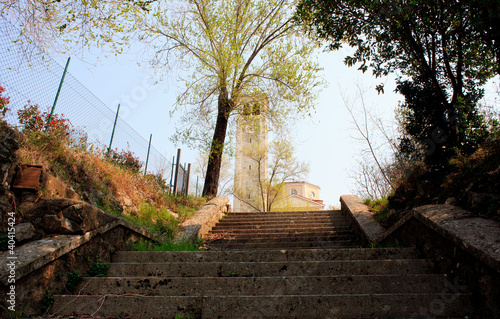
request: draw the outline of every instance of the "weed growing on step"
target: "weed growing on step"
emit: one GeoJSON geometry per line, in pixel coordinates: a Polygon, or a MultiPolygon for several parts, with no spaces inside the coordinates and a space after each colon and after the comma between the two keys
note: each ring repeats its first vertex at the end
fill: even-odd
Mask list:
{"type": "Polygon", "coordinates": [[[176,241],[169,239],[161,243],[154,243],[150,241],[141,240],[136,242],[133,246],[132,250],[139,251],[198,251],[203,244],[203,240],[198,239],[194,241],[176,241]]]}
{"type": "Polygon", "coordinates": [[[194,316],[188,314],[182,313],[178,314],[175,317],[175,319],[194,319],[194,316]]]}
{"type": "Polygon", "coordinates": [[[69,292],[73,292],[76,288],[77,285],[83,280],[83,276],[81,274],[78,270],[74,270],[67,273],[67,282],[65,286],[66,290],[69,292]]]}
{"type": "Polygon", "coordinates": [[[54,298],[52,294],[48,293],[48,291],[45,291],[45,292],[42,299],[42,306],[40,310],[42,314],[45,314],[49,308],[53,305],[54,301],[54,298]]]}
{"type": "Polygon", "coordinates": [[[8,241],[7,228],[2,228],[0,231],[0,251],[7,251],[8,249],[8,241]]]}
{"type": "Polygon", "coordinates": [[[397,248],[401,247],[397,241],[395,242],[388,243],[383,245],[379,243],[378,244],[372,243],[370,243],[370,248],[397,248]]]}
{"type": "Polygon", "coordinates": [[[101,261],[100,257],[96,256],[93,262],[92,266],[85,276],[92,277],[106,277],[108,271],[110,266],[106,263],[101,261]]]}
{"type": "Polygon", "coordinates": [[[374,218],[383,226],[387,228],[391,226],[396,222],[397,222],[401,215],[395,213],[395,210],[390,207],[389,196],[374,200],[370,199],[366,199],[362,202],[368,206],[371,211],[374,212],[374,218]]]}
{"type": "Polygon", "coordinates": [[[19,311],[16,313],[12,311],[8,310],[4,306],[0,306],[0,308],[2,308],[6,311],[8,312],[9,319],[20,319],[27,318],[27,309],[29,308],[30,304],[28,304],[23,310],[19,311]]]}
{"type": "Polygon", "coordinates": [[[235,271],[231,271],[233,272],[229,272],[225,275],[222,277],[238,277],[238,273],[235,271]]]}

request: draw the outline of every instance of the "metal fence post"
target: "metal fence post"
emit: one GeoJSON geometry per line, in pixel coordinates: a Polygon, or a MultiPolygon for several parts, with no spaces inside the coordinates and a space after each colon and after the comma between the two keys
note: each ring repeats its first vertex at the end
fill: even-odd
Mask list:
{"type": "Polygon", "coordinates": [[[118,106],[116,114],[114,123],[111,137],[109,145],[107,152],[109,154],[111,150],[112,144],[112,143],[114,136],[116,126],[119,113],[120,109],[120,104],[118,104],[118,106]]]}
{"type": "Polygon", "coordinates": [[[180,163],[181,149],[178,149],[177,154],[177,159],[175,171],[174,180],[174,187],[173,192],[175,196],[177,194],[177,191],[178,175],[180,163]]]}
{"type": "Polygon", "coordinates": [[[45,129],[46,133],[48,131],[51,121],[53,117],[54,112],[63,83],[67,72],[68,66],[70,62],[70,57],[68,57],[65,67],[56,95],[48,120],[47,125],[45,129]]]}
{"type": "Polygon", "coordinates": [[[150,134],[149,144],[148,149],[146,162],[145,166],[145,170],[144,175],[148,174],[147,173],[147,168],[149,159],[150,151],[152,136],[152,134],[150,134]]]}
{"type": "Polygon", "coordinates": [[[196,188],[195,197],[197,197],[198,187],[199,176],[197,176],[196,184],[196,188]]]}
{"type": "Polygon", "coordinates": [[[169,194],[173,193],[172,192],[172,183],[174,171],[175,157],[174,155],[172,162],[171,175],[171,176],[169,184],[169,194]]]}
{"type": "Polygon", "coordinates": [[[188,164],[187,174],[186,189],[186,193],[185,195],[187,196],[189,192],[189,187],[190,177],[191,167],[191,163],[188,164]]]}

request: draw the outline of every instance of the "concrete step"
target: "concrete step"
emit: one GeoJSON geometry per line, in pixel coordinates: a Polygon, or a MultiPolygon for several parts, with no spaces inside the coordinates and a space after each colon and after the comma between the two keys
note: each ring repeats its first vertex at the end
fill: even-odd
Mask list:
{"type": "Polygon", "coordinates": [[[337,218],[341,219],[345,219],[345,215],[341,213],[330,212],[325,210],[324,212],[304,213],[273,213],[275,212],[267,213],[234,213],[232,212],[227,214],[222,217],[222,220],[239,219],[249,219],[254,218],[258,219],[279,218],[284,219],[284,218],[288,219],[313,218],[330,218],[334,219],[337,218]]]}
{"type": "Polygon", "coordinates": [[[227,216],[236,216],[240,217],[247,216],[266,216],[264,217],[271,216],[320,216],[324,215],[333,216],[345,216],[340,210],[324,210],[322,211],[297,211],[275,212],[232,212],[227,214],[227,216]]]}
{"type": "Polygon", "coordinates": [[[333,227],[337,226],[338,227],[344,226],[342,227],[348,227],[348,223],[343,223],[335,224],[324,222],[312,222],[308,223],[287,223],[269,224],[265,223],[257,224],[253,223],[244,225],[218,224],[212,228],[215,230],[219,230],[221,229],[229,231],[235,229],[289,229],[291,228],[296,229],[300,229],[305,230],[313,228],[333,227]]]}
{"type": "Polygon", "coordinates": [[[248,233],[228,235],[223,238],[214,241],[213,243],[227,242],[228,241],[242,243],[256,243],[274,241],[287,241],[291,242],[296,241],[324,241],[347,240],[354,240],[353,232],[329,232],[327,233],[319,233],[315,234],[313,233],[305,235],[303,234],[267,234],[255,235],[248,233]]]}
{"type": "Polygon", "coordinates": [[[225,235],[224,238],[231,238],[235,237],[240,239],[249,238],[257,240],[262,238],[263,239],[274,238],[279,237],[294,238],[298,236],[305,237],[315,237],[321,239],[327,239],[333,236],[346,236],[344,235],[353,236],[353,231],[345,229],[347,230],[328,231],[318,232],[292,232],[294,233],[287,232],[263,233],[259,233],[251,230],[245,233],[244,232],[232,233],[231,232],[221,233],[221,235],[225,235]]]}
{"type": "Polygon", "coordinates": [[[96,294],[105,295],[114,294],[119,295],[132,294],[148,296],[190,296],[221,295],[227,293],[234,295],[293,295],[330,294],[364,294],[427,293],[442,292],[449,293],[453,292],[449,287],[454,287],[447,282],[447,277],[443,275],[427,274],[419,274],[417,275],[378,275],[368,276],[364,275],[332,276],[246,277],[166,277],[162,278],[154,277],[124,277],[86,278],[75,290],[80,294],[85,295],[96,294]]]}
{"type": "Polygon", "coordinates": [[[318,261],[353,260],[382,260],[405,259],[417,259],[418,255],[417,250],[413,248],[354,248],[352,249],[311,249],[297,250],[291,249],[258,251],[201,251],[191,252],[187,251],[179,252],[161,252],[139,251],[119,251],[115,252],[112,259],[114,263],[132,262],[142,263],[199,262],[272,262],[298,261],[311,260],[318,261]]]}
{"type": "Polygon", "coordinates": [[[338,217],[322,216],[317,217],[277,217],[259,218],[255,217],[237,218],[231,218],[227,217],[223,219],[218,222],[220,224],[225,224],[248,223],[288,223],[293,222],[298,223],[302,222],[306,223],[313,222],[343,223],[347,223],[348,221],[347,219],[338,217]]]}
{"type": "Polygon", "coordinates": [[[350,248],[359,247],[358,243],[352,240],[343,240],[327,241],[323,240],[297,241],[288,241],[276,239],[274,240],[269,240],[261,242],[249,242],[243,243],[231,240],[212,243],[208,246],[208,250],[234,250],[257,249],[278,249],[282,248],[287,249],[287,248],[294,249],[327,248],[350,248]]]}
{"type": "Polygon", "coordinates": [[[321,218],[307,219],[271,219],[267,220],[263,219],[241,220],[222,220],[217,223],[218,226],[224,226],[228,225],[233,226],[237,226],[260,225],[265,224],[278,225],[282,225],[297,224],[295,225],[326,223],[334,225],[340,224],[343,225],[348,225],[349,223],[344,219],[337,219],[333,220],[330,218],[321,218]]]}
{"type": "Polygon", "coordinates": [[[349,228],[341,226],[337,227],[338,226],[308,227],[286,227],[280,228],[282,227],[271,226],[256,228],[236,228],[238,227],[233,228],[219,227],[215,226],[212,230],[211,233],[215,234],[232,232],[233,233],[239,233],[248,232],[249,230],[253,231],[257,233],[271,233],[276,232],[285,233],[316,232],[320,232],[342,230],[349,230],[349,228]]]}
{"type": "Polygon", "coordinates": [[[429,264],[427,260],[417,259],[410,260],[400,259],[398,260],[365,260],[319,261],[239,262],[195,262],[143,263],[111,263],[108,273],[108,277],[142,277],[146,276],[165,277],[222,277],[233,276],[240,277],[263,276],[315,276],[348,275],[369,275],[392,274],[428,274],[429,264]]]}
{"type": "Polygon", "coordinates": [[[55,302],[51,310],[53,314],[62,316],[74,313],[79,315],[108,316],[125,318],[171,318],[181,314],[190,315],[196,318],[310,318],[367,318],[384,317],[388,318],[447,317],[461,317],[470,312],[471,306],[467,295],[439,293],[431,294],[364,294],[346,295],[342,294],[322,295],[293,295],[239,296],[217,295],[193,297],[189,296],[184,297],[154,296],[86,295],[82,296],[64,295],[54,296],[55,302]]]}

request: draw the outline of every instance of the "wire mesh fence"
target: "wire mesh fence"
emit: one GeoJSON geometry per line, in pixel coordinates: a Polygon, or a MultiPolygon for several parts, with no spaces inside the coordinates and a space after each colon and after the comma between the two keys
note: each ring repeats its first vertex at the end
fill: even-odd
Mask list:
{"type": "MultiPolygon", "coordinates": [[[[17,111],[24,108],[26,104],[38,105],[42,111],[47,111],[53,104],[63,74],[64,68],[33,44],[26,37],[19,42],[20,31],[1,16],[0,19],[0,85],[6,89],[5,96],[10,96],[9,111],[4,119],[11,125],[18,126],[17,111]]],[[[112,132],[115,119],[116,111],[109,108],[72,75],[68,72],[65,77],[58,99],[55,113],[62,114],[67,118],[76,129],[79,139],[83,137],[88,143],[108,147],[112,132]]],[[[144,163],[147,157],[149,142],[118,116],[111,149],[124,150],[130,150],[144,163]]],[[[151,145],[148,164],[148,172],[161,172],[168,183],[172,173],[172,162],[160,153],[155,147],[151,145]]]]}

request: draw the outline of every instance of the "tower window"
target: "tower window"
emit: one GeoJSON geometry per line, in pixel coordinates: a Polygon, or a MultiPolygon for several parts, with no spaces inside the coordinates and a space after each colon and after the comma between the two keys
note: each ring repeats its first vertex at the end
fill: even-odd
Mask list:
{"type": "Polygon", "coordinates": [[[251,170],[251,165],[249,165],[249,170],[251,170]]]}
{"type": "Polygon", "coordinates": [[[297,190],[293,189],[292,189],[290,193],[291,195],[298,194],[297,190]]]}

